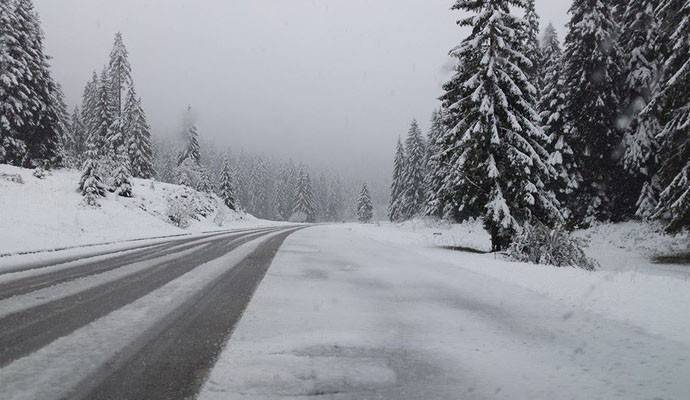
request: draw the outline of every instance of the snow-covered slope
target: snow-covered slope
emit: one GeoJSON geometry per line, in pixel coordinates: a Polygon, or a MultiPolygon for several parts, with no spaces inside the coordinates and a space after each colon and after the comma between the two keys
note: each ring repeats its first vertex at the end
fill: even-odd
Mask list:
{"type": "Polygon", "coordinates": [[[148,180],[133,179],[134,198],[125,198],[109,193],[105,199],[101,199],[99,209],[82,206],[82,197],[76,190],[80,175],[78,171],[70,170],[51,171],[42,179],[33,176],[33,170],[18,168],[0,163],[0,254],[52,249],[68,246],[125,240],[137,238],[172,235],[213,230],[266,225],[270,222],[259,220],[250,215],[229,210],[216,196],[200,193],[185,187],[148,180]],[[198,213],[189,219],[189,227],[183,229],[172,224],[168,216],[170,205],[176,199],[184,199],[185,204],[193,204],[198,213]],[[19,175],[23,183],[14,182],[10,176],[19,175]]]}

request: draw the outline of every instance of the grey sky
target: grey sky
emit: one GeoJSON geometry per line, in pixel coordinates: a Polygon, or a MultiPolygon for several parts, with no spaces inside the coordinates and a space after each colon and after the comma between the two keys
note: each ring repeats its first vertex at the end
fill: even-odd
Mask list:
{"type": "MultiPolygon", "coordinates": [[[[396,136],[405,134],[409,121],[415,117],[426,128],[430,112],[436,107],[441,84],[447,77],[448,50],[460,41],[462,34],[455,25],[457,14],[449,11],[450,0],[124,0],[35,0],[44,28],[56,78],[61,82],[71,105],[79,101],[82,89],[92,70],[101,68],[106,61],[116,30],[122,32],[129,51],[137,88],[142,97],[154,132],[164,134],[175,131],[185,106],[192,103],[198,113],[200,133],[249,150],[320,163],[332,163],[335,169],[352,165],[355,172],[387,172],[396,136]]],[[[550,19],[562,33],[570,0],[536,0],[543,24],[550,19]]]]}

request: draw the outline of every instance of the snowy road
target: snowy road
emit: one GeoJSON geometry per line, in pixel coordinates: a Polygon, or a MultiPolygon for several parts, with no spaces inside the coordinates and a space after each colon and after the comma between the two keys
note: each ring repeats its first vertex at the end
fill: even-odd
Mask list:
{"type": "MultiPolygon", "coordinates": [[[[250,399],[306,399],[315,397],[333,399],[637,399],[688,399],[690,395],[690,339],[674,340],[675,330],[666,335],[653,334],[623,318],[611,318],[586,310],[586,299],[576,302],[550,297],[483,273],[482,269],[507,270],[527,268],[531,271],[541,267],[506,263],[488,256],[425,248],[421,245],[397,244],[387,237],[366,236],[366,231],[377,233],[377,227],[344,226],[316,227],[297,232],[286,240],[201,392],[201,400],[250,399]]],[[[543,267],[543,285],[558,281],[572,272],[543,267]]],[[[679,318],[687,319],[690,305],[679,302],[679,318]]],[[[585,278],[615,279],[604,273],[582,273],[585,278]]],[[[572,278],[571,286],[580,284],[572,278]]]]}
{"type": "Polygon", "coordinates": [[[218,354],[284,239],[293,232],[295,228],[272,228],[206,235],[135,247],[110,254],[96,254],[86,258],[60,259],[60,264],[47,262],[29,264],[19,271],[0,274],[0,390],[2,399],[180,399],[195,395],[218,354]]]}
{"type": "MultiPolygon", "coordinates": [[[[110,254],[92,254],[87,258],[62,259],[60,265],[36,261],[20,271],[0,273],[0,399],[199,399],[203,400],[301,398],[358,399],[687,399],[690,391],[690,340],[673,328],[653,333],[628,317],[593,312],[587,299],[560,298],[523,287],[511,274],[525,267],[533,287],[563,282],[565,276],[615,281],[611,275],[509,264],[487,255],[470,254],[397,243],[371,226],[316,226],[308,229],[272,228],[213,234],[142,245],[110,254]]],[[[678,304],[680,319],[687,318],[688,304],[678,304]]],[[[681,288],[689,283],[664,277],[681,288]]],[[[685,327],[683,321],[669,321],[669,326],[685,327]]],[[[621,292],[619,302],[632,302],[621,292]]],[[[569,288],[582,284],[573,280],[569,288]]]]}

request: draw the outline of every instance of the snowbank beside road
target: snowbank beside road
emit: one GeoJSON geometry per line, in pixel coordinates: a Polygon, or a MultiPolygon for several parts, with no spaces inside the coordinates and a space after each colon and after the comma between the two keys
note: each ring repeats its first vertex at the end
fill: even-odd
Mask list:
{"type": "Polygon", "coordinates": [[[32,170],[0,164],[0,174],[21,176],[22,184],[0,176],[0,254],[53,249],[86,244],[113,242],[141,238],[167,236],[214,230],[262,226],[275,223],[259,220],[250,215],[229,210],[216,196],[200,193],[181,186],[140,179],[133,179],[134,198],[124,198],[108,193],[107,198],[100,200],[101,208],[89,208],[81,205],[82,197],[76,190],[80,176],[77,170],[52,170],[43,180],[33,176],[32,170]],[[177,197],[188,198],[205,210],[204,215],[197,214],[186,230],[169,223],[168,213],[170,202],[177,197]]]}
{"type": "MultiPolygon", "coordinates": [[[[431,248],[410,233],[409,226],[346,225],[313,227],[296,233],[286,240],[199,395],[200,400],[299,398],[321,396],[336,399],[378,398],[383,399],[501,399],[682,398],[690,389],[687,377],[690,372],[690,281],[665,276],[632,276],[633,272],[589,271],[508,262],[489,254],[476,254],[431,248]]],[[[423,237],[429,232],[419,228],[423,237]]]]}
{"type": "MultiPolygon", "coordinates": [[[[414,249],[431,260],[446,264],[454,264],[461,268],[539,293],[564,302],[571,308],[563,313],[568,316],[580,309],[601,314],[609,318],[634,325],[652,333],[690,344],[690,265],[667,265],[655,264],[652,259],[654,255],[680,251],[688,245],[687,236],[669,236],[658,233],[653,226],[638,222],[600,225],[584,231],[578,231],[575,235],[587,238],[591,243],[586,252],[602,265],[597,271],[591,272],[573,268],[557,268],[549,266],[509,262],[494,254],[475,254],[432,248],[436,245],[426,229],[409,228],[419,225],[418,221],[402,224],[371,225],[349,224],[345,228],[376,241],[406,249],[414,249]]],[[[434,227],[453,239],[451,246],[459,246],[481,240],[481,235],[469,225],[441,225],[434,227]],[[462,231],[467,231],[468,237],[462,238],[462,231]]]]}

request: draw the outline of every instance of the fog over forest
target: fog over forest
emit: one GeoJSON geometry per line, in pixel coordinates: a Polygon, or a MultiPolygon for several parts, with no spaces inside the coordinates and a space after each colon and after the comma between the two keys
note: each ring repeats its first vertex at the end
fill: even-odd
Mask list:
{"type": "MultiPolygon", "coordinates": [[[[452,2],[445,0],[374,1],[354,0],[321,1],[303,0],[280,2],[265,0],[239,1],[206,0],[201,3],[184,0],[91,0],[36,0],[46,37],[47,52],[53,57],[52,68],[56,80],[63,86],[69,109],[80,102],[85,82],[106,63],[114,33],[121,30],[133,68],[133,77],[143,101],[154,136],[177,134],[186,105],[194,106],[201,138],[256,153],[304,162],[320,168],[328,167],[354,179],[371,181],[375,191],[387,196],[395,140],[406,133],[411,119],[416,118],[426,133],[431,112],[437,107],[442,84],[450,75],[448,51],[462,38],[455,24],[456,14],[448,11],[452,2]]],[[[537,0],[536,5],[544,26],[551,20],[562,35],[567,18],[568,0],[537,0]]]]}

